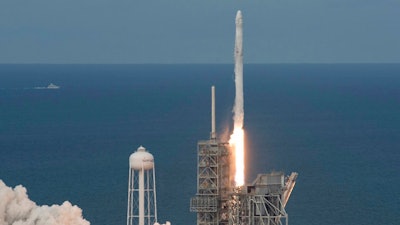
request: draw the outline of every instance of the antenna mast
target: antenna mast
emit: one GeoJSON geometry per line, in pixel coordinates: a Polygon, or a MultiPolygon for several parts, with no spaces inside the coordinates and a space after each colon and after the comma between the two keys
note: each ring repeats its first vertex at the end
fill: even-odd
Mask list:
{"type": "Polygon", "coordinates": [[[216,139],[215,122],[215,86],[212,86],[211,89],[211,139],[214,140],[216,139]]]}

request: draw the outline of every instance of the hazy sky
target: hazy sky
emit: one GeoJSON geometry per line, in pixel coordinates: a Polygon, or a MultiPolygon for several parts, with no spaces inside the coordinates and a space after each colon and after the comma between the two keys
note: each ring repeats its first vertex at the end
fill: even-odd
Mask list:
{"type": "Polygon", "coordinates": [[[244,63],[296,63],[379,62],[400,62],[400,0],[246,0],[148,0],[144,1],[138,0],[0,0],[0,63],[233,63],[233,51],[235,26],[234,21],[237,10],[242,10],[244,25],[244,63]]]}

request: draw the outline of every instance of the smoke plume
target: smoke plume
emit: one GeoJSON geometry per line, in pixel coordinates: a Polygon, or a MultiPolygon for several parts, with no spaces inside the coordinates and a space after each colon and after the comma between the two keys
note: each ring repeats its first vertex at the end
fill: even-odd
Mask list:
{"type": "Polygon", "coordinates": [[[73,206],[70,202],[66,201],[61,205],[43,206],[39,206],[28,198],[27,192],[26,188],[21,185],[17,186],[13,189],[5,184],[1,179],[0,182],[0,225],[90,225],[90,222],[82,218],[82,210],[76,205],[73,206]]]}

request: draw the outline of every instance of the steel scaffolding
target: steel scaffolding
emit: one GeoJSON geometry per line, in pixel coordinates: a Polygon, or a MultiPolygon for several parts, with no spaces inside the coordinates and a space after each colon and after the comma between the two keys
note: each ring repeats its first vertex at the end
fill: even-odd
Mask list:
{"type": "Polygon", "coordinates": [[[274,172],[267,174],[259,174],[255,180],[251,184],[240,187],[233,187],[230,175],[229,158],[229,146],[225,143],[220,143],[213,139],[208,141],[199,141],[198,146],[197,189],[197,193],[195,197],[191,198],[190,210],[197,213],[197,225],[288,225],[288,215],[285,209],[286,204],[294,187],[298,174],[294,173],[285,178],[284,172],[274,172]]]}
{"type": "Polygon", "coordinates": [[[190,210],[193,212],[197,212],[197,225],[211,225],[228,224],[228,208],[226,204],[229,197],[228,193],[230,188],[229,151],[227,143],[223,143],[213,139],[206,141],[199,141],[198,145],[197,176],[197,195],[191,199],[190,210]]]}

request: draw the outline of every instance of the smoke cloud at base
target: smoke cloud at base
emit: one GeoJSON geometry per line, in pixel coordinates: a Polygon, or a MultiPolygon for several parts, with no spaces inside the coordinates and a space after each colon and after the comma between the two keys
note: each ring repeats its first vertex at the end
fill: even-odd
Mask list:
{"type": "Polygon", "coordinates": [[[82,217],[82,211],[78,206],[74,205],[67,201],[66,201],[61,205],[43,206],[39,206],[28,198],[27,192],[26,188],[21,185],[16,186],[14,189],[8,186],[0,179],[0,225],[90,225],[90,223],[82,217]]]}

